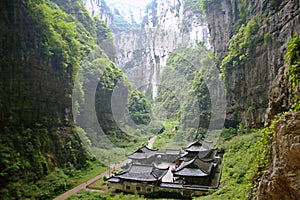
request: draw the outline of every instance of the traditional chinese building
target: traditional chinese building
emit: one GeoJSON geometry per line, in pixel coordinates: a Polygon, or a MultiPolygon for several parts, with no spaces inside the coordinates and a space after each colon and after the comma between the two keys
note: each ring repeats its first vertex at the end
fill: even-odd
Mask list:
{"type": "Polygon", "coordinates": [[[181,151],[179,150],[168,149],[164,152],[160,152],[156,150],[149,149],[148,147],[144,146],[127,156],[128,158],[132,160],[133,163],[146,164],[152,164],[155,162],[159,163],[162,162],[167,162],[172,163],[179,159],[181,155],[181,151]]]}
{"type": "Polygon", "coordinates": [[[128,168],[108,179],[111,187],[123,192],[144,194],[157,193],[165,193],[167,192],[181,194],[182,196],[199,195],[206,191],[218,188],[221,172],[221,157],[216,149],[212,149],[213,143],[200,140],[191,143],[184,148],[185,152],[182,155],[180,150],[174,150],[168,149],[164,152],[150,149],[144,146],[128,156],[132,161],[128,168]]]}
{"type": "Polygon", "coordinates": [[[195,156],[195,157],[189,160],[183,161],[181,163],[173,172],[173,176],[178,180],[182,181],[183,184],[192,185],[196,185],[209,186],[213,177],[214,176],[213,171],[216,166],[216,163],[210,162],[205,162],[202,160],[197,156],[195,156]]]}
{"type": "Polygon", "coordinates": [[[161,155],[161,153],[156,150],[149,149],[147,146],[143,146],[133,153],[127,156],[128,158],[132,160],[133,163],[146,164],[150,164],[154,163],[158,155],[161,155]]]}
{"type": "Polygon", "coordinates": [[[158,168],[153,165],[145,164],[138,164],[132,163],[128,168],[116,174],[108,179],[109,182],[114,184],[114,188],[121,191],[130,192],[134,193],[135,192],[142,194],[153,191],[154,186],[159,186],[163,177],[164,177],[167,172],[168,172],[169,168],[161,169],[158,168]]]}

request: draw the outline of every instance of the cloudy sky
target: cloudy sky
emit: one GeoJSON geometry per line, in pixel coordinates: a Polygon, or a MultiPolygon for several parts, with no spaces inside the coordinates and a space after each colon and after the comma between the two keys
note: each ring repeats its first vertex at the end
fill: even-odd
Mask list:
{"type": "Polygon", "coordinates": [[[127,2],[125,3],[136,7],[140,7],[144,8],[148,3],[152,1],[153,0],[106,0],[107,3],[118,3],[127,2]]]}

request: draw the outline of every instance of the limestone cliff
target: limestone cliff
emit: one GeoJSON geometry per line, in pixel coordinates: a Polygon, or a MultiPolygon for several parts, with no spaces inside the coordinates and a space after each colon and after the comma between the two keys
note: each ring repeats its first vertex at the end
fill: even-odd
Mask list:
{"type": "MultiPolygon", "coordinates": [[[[39,17],[39,21],[34,20],[32,9],[34,5],[22,0],[11,1],[6,0],[1,2],[0,13],[0,56],[0,132],[1,136],[0,140],[1,168],[0,185],[1,189],[0,193],[1,199],[23,199],[26,193],[30,199],[30,195],[21,185],[37,181],[57,168],[70,164],[77,168],[82,168],[89,157],[79,138],[78,134],[74,131],[74,126],[72,116],[72,100],[71,96],[73,86],[72,73],[74,69],[71,64],[64,67],[61,62],[65,57],[54,48],[51,55],[47,54],[45,41],[53,42],[52,38],[46,38],[45,34],[49,27],[44,22],[45,18],[39,17]]],[[[37,8],[48,8],[44,3],[37,8]]],[[[52,191],[47,191],[48,195],[53,195],[52,191]]],[[[55,45],[60,46],[57,39],[55,45]]],[[[34,12],[40,14],[43,12],[34,12]]]]}
{"type": "Polygon", "coordinates": [[[293,200],[299,199],[300,195],[300,169],[300,124],[300,112],[295,112],[297,113],[292,113],[282,116],[279,120],[275,125],[275,134],[273,137],[271,150],[270,155],[270,161],[268,170],[264,174],[258,188],[258,191],[254,199],[261,200],[274,200],[278,199],[293,200]]]}
{"type": "Polygon", "coordinates": [[[44,53],[43,39],[38,33],[37,25],[30,17],[27,6],[22,0],[15,3],[10,3],[6,2],[1,8],[1,13],[2,17],[1,24],[1,65],[0,69],[1,73],[1,100],[6,103],[1,105],[1,110],[0,114],[1,126],[12,125],[19,126],[23,125],[26,127],[45,120],[58,125],[72,125],[72,116],[71,111],[72,103],[71,99],[72,85],[72,70],[71,65],[66,72],[63,67],[59,65],[60,59],[57,55],[47,58],[44,53]]]}
{"type": "Polygon", "coordinates": [[[113,20],[113,16],[107,4],[104,0],[82,0],[85,5],[87,9],[91,14],[93,16],[99,16],[100,18],[101,19],[109,25],[111,25],[113,20]]]}
{"type": "MultiPolygon", "coordinates": [[[[278,73],[280,67],[284,65],[284,56],[286,52],[286,46],[291,37],[296,33],[300,33],[300,28],[299,1],[265,1],[249,0],[244,3],[240,1],[218,1],[214,0],[207,4],[207,18],[209,26],[213,48],[219,65],[221,64],[221,60],[228,54],[229,41],[243,22],[247,24],[254,16],[258,16],[259,26],[256,35],[254,33],[253,50],[247,55],[249,59],[244,63],[240,64],[236,67],[231,67],[227,72],[226,89],[227,87],[227,111],[226,126],[235,126],[241,122],[248,126],[262,126],[265,121],[265,116],[268,105],[269,91],[273,81],[278,73]]],[[[280,109],[272,112],[277,113],[284,109],[280,109]]],[[[237,62],[241,61],[237,59],[237,62]]]]}
{"type": "Polygon", "coordinates": [[[146,16],[144,17],[141,30],[133,32],[115,35],[115,44],[119,51],[116,63],[139,88],[153,97],[155,97],[157,93],[157,86],[159,83],[159,78],[163,68],[165,66],[169,53],[181,45],[184,46],[194,44],[195,40],[202,42],[210,49],[208,27],[204,16],[197,6],[191,6],[191,1],[175,0],[177,1],[165,0],[157,0],[147,5],[146,12],[146,16]]]}
{"type": "MultiPolygon", "coordinates": [[[[213,1],[207,4],[207,16],[212,42],[218,65],[224,65],[224,57],[228,59],[227,55],[232,55],[232,46],[229,50],[231,37],[239,32],[238,30],[242,23],[249,23],[256,15],[258,18],[258,28],[253,37],[253,49],[250,49],[249,54],[250,59],[243,62],[239,59],[235,59],[237,66],[233,65],[227,68],[227,72],[226,85],[228,94],[227,99],[228,104],[226,126],[234,126],[241,122],[249,126],[257,126],[262,125],[266,121],[270,123],[276,114],[289,110],[292,106],[294,95],[300,95],[293,93],[288,70],[289,63],[285,63],[284,57],[287,51],[287,44],[294,35],[300,33],[300,28],[299,1],[264,1],[248,0],[244,6],[242,1],[213,1]],[[242,8],[247,6],[247,12],[242,13],[242,8]]],[[[300,164],[299,160],[300,154],[299,144],[300,116],[299,112],[295,112],[284,115],[275,123],[274,134],[271,139],[270,143],[269,162],[267,169],[263,174],[254,199],[298,199],[300,195],[299,168],[300,164]]]]}

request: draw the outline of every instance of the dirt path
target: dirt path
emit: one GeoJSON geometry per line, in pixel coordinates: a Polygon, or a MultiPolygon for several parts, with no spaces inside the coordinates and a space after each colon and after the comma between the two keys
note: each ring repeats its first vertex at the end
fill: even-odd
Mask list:
{"type": "MultiPolygon", "coordinates": [[[[80,191],[81,190],[86,189],[87,186],[104,177],[105,176],[107,177],[111,175],[112,174],[108,174],[111,172],[115,169],[121,168],[121,167],[126,165],[126,164],[130,163],[130,160],[122,160],[121,162],[114,164],[110,164],[110,170],[108,170],[101,174],[83,183],[68,191],[60,195],[53,200],[64,200],[80,191]]],[[[148,144],[147,147],[151,149],[156,138],[156,136],[154,136],[148,140],[148,144]]]]}
{"type": "Polygon", "coordinates": [[[151,149],[153,145],[154,141],[155,141],[157,136],[155,135],[149,139],[148,142],[148,143],[147,147],[151,149]]]}
{"type": "Polygon", "coordinates": [[[53,200],[64,200],[80,191],[81,190],[85,189],[87,186],[104,177],[104,176],[108,176],[108,171],[105,172],[89,180],[84,183],[83,183],[68,191],[60,195],[53,200]]]}

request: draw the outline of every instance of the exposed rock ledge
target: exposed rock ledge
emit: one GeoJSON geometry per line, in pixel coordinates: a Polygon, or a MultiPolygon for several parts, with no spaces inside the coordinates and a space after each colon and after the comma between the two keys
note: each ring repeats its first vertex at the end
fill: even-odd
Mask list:
{"type": "Polygon", "coordinates": [[[300,112],[295,112],[297,113],[292,113],[282,116],[279,121],[275,125],[275,131],[274,136],[272,140],[272,148],[270,154],[271,158],[270,159],[272,163],[269,164],[270,166],[268,170],[264,172],[262,179],[259,185],[257,195],[253,198],[256,200],[276,200],[280,199],[289,200],[295,200],[300,198],[300,130],[300,112]]]}

